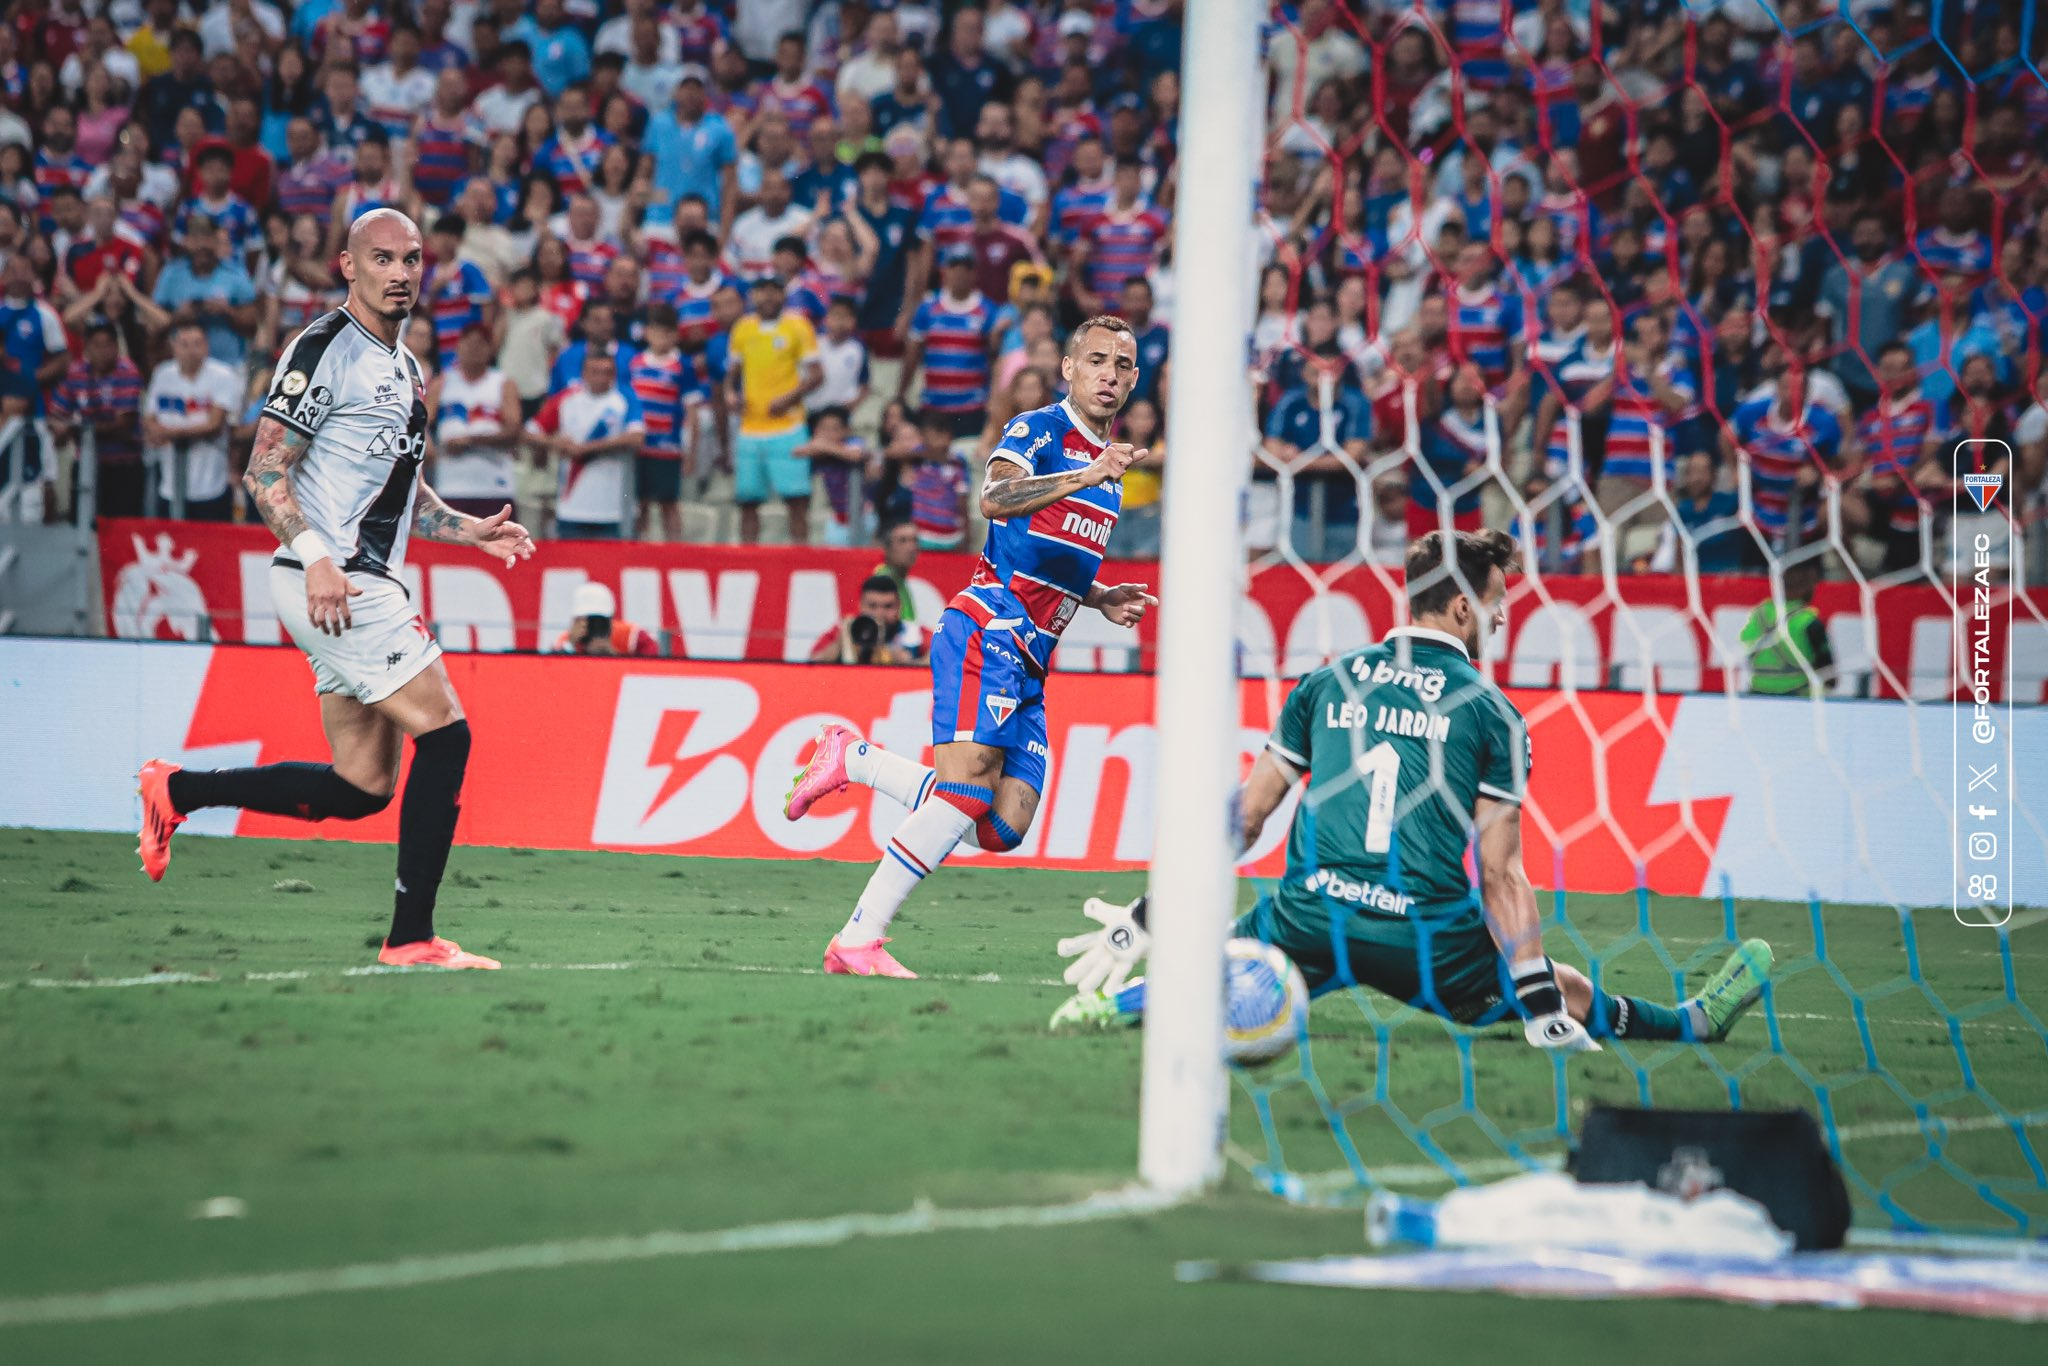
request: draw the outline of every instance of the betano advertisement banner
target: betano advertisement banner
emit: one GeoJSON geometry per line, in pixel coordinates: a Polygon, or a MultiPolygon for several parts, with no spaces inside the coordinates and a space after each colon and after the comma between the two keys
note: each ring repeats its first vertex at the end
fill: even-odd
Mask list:
{"type": "MultiPolygon", "coordinates": [[[[576,542],[543,543],[534,559],[508,570],[471,550],[414,542],[405,574],[414,601],[451,652],[546,649],[567,626],[575,587],[590,579],[614,589],[624,618],[671,635],[674,655],[695,660],[764,662],[805,660],[846,610],[878,559],[872,551],[576,542]]],[[[1494,674],[1510,686],[1641,689],[1646,679],[1664,693],[1723,689],[1726,662],[1741,660],[1740,626],[1770,588],[1761,578],[1709,578],[1692,585],[1673,575],[1617,579],[1613,593],[1599,577],[1518,578],[1510,591],[1508,630],[1494,674]]],[[[284,639],[270,600],[267,567],[276,544],[261,527],[112,520],[103,525],[100,545],[110,631],[119,637],[275,644],[284,639]]],[[[1245,677],[1296,676],[1396,625],[1399,576],[1381,568],[1274,565],[1254,573],[1232,624],[1245,677]]],[[[1847,695],[1942,697],[1949,687],[1955,604],[1933,584],[1893,586],[1866,596],[1853,584],[1823,584],[1816,606],[1827,624],[1847,695]]],[[[1072,673],[1151,670],[1152,626],[1134,635],[1082,611],[1064,638],[1055,667],[1072,673]]],[[[2048,701],[2048,617],[2024,595],[2012,602],[2011,664],[2015,700],[2048,701]]],[[[967,556],[931,554],[920,559],[910,579],[918,617],[932,622],[972,570],[967,556]]],[[[1110,563],[1104,580],[1142,582],[1167,593],[1155,562],[1110,563]]],[[[2007,660],[2000,657],[1991,671],[2002,696],[2007,660]]],[[[2002,618],[2008,605],[2001,587],[1990,609],[2002,618]]]]}
{"type": "MultiPolygon", "coordinates": [[[[1527,866],[1537,885],[1587,892],[1634,888],[1639,863],[1657,892],[1949,905],[1949,705],[1509,690],[1530,722],[1535,760],[1525,836],[1527,866]]],[[[792,824],[779,811],[789,777],[821,724],[836,719],[905,754],[926,754],[930,690],[922,670],[468,654],[447,659],[476,735],[458,836],[464,844],[873,862],[903,811],[857,787],[792,824]]],[[[0,825],[131,831],[137,818],[132,773],[150,755],[209,768],[325,756],[308,666],[294,649],[0,638],[0,825]]],[[[1142,867],[1153,847],[1152,767],[1162,743],[1215,743],[1216,737],[1161,737],[1153,727],[1151,678],[1073,674],[1049,685],[1052,757],[1041,813],[1022,848],[1003,856],[963,850],[959,857],[1076,871],[1142,867]]],[[[196,813],[191,833],[392,841],[398,804],[366,822],[310,824],[225,810],[196,813]]],[[[1248,769],[1285,694],[1282,683],[1247,681],[1236,745],[1248,769]]],[[[2048,772],[2048,711],[2018,712],[2014,759],[2048,772]]],[[[2018,867],[2048,867],[2039,813],[2020,811],[2018,867]]],[[[1252,873],[1277,877],[1289,809],[1282,809],[1250,863],[1252,873]]]]}

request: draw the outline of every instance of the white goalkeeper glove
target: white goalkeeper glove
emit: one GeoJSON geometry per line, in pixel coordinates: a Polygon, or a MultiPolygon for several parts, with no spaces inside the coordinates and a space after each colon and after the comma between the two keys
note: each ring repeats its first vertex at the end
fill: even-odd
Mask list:
{"type": "Polygon", "coordinates": [[[1546,957],[1515,964],[1512,969],[1517,1002],[1524,1015],[1525,1040],[1532,1046],[1546,1051],[1577,1052],[1601,1051],[1601,1045],[1589,1035],[1582,1025],[1568,1014],[1550,962],[1546,957]]]}
{"type": "Polygon", "coordinates": [[[1127,906],[1118,906],[1093,897],[1085,901],[1084,914],[1103,925],[1100,930],[1061,939],[1056,946],[1059,955],[1075,959],[1065,967],[1064,980],[1082,994],[1100,992],[1110,996],[1120,990],[1149,948],[1149,935],[1144,926],[1146,898],[1142,896],[1127,906]]]}

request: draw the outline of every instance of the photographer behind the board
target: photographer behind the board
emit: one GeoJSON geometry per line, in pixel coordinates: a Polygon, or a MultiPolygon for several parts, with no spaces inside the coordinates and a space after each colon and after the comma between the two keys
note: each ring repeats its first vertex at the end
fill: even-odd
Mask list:
{"type": "Polygon", "coordinates": [[[661,655],[660,643],[655,634],[633,623],[617,618],[615,597],[607,586],[586,581],[576,589],[572,599],[573,617],[569,626],[556,640],[552,653],[654,657],[661,655]]]}
{"type": "Polygon", "coordinates": [[[896,582],[887,575],[876,573],[861,584],[857,609],[821,640],[810,657],[813,663],[909,665],[923,661],[929,646],[920,627],[903,621],[902,600],[896,582]]]}

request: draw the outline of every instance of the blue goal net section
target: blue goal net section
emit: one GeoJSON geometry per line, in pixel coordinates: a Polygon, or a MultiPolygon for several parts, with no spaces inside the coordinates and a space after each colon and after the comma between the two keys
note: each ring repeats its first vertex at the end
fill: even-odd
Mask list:
{"type": "Polygon", "coordinates": [[[1274,1194],[1314,1205],[1477,1182],[1559,1163],[1590,1105],[1807,1110],[1820,1122],[1865,1226],[1939,1234],[2048,1234],[2048,612],[2043,470],[2048,468],[2048,20],[2040,6],[1953,0],[1304,0],[1274,7],[1265,32],[1267,131],[1253,240],[1260,270],[1252,349],[1259,436],[1246,503],[1250,586],[1239,630],[1249,752],[1312,684],[1299,743],[1348,746],[1289,798],[1247,860],[1262,936],[1302,945],[1324,979],[1299,1048],[1269,1067],[1237,1071],[1228,1156],[1274,1194]],[[1602,1051],[1568,1056],[1533,1049],[1468,932],[1482,910],[1473,794],[1514,797],[1548,957],[1585,973],[1606,1012],[1602,1051]],[[1408,561],[1418,535],[1506,531],[1517,556],[1473,675],[1438,670],[1439,695],[1408,715],[1373,667],[1322,668],[1407,619],[1407,599],[1444,576],[1483,598],[1456,560],[1408,561]],[[1691,999],[1750,940],[1771,945],[1769,981],[1721,1039],[1704,1041],[1691,999]],[[1432,726],[1477,726],[1496,686],[1515,715],[1474,752],[1432,726]]]}

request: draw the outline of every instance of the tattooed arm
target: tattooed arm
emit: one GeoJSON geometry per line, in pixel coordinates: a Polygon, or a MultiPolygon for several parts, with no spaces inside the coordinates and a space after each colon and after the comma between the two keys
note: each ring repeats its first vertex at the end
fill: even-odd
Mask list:
{"type": "Polygon", "coordinates": [[[250,459],[242,481],[269,530],[299,559],[305,573],[308,619],[323,634],[339,635],[353,624],[347,600],[363,592],[346,578],[329,547],[310,529],[292,491],[289,474],[310,448],[311,437],[281,421],[259,419],[250,459]]]}
{"type": "Polygon", "coordinates": [[[258,423],[248,467],[241,480],[263,520],[282,545],[292,547],[294,540],[309,529],[290,487],[289,471],[309,450],[312,438],[278,420],[265,420],[258,423]]]}
{"type": "Polygon", "coordinates": [[[1077,491],[1121,478],[1128,467],[1145,452],[1134,451],[1128,443],[1109,444],[1089,465],[1069,471],[1045,475],[1028,475],[1021,472],[1025,467],[1008,457],[991,458],[980,498],[981,514],[990,521],[1029,515],[1050,506],[1077,491]]]}
{"type": "Polygon", "coordinates": [[[422,479],[419,487],[412,528],[414,535],[426,540],[473,546],[503,561],[508,568],[521,559],[530,557],[535,549],[533,539],[525,528],[510,520],[512,507],[508,504],[497,513],[483,519],[454,511],[422,479]]]}

